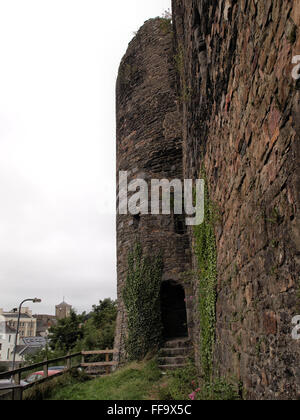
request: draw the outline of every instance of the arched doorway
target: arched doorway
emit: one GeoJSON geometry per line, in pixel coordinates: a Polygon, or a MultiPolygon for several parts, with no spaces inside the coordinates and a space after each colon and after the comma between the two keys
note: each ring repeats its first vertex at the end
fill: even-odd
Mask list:
{"type": "Polygon", "coordinates": [[[163,337],[167,339],[183,337],[188,337],[187,318],[185,299],[185,292],[183,287],[179,284],[173,281],[166,281],[162,283],[161,290],[161,306],[163,329],[163,337]]]}

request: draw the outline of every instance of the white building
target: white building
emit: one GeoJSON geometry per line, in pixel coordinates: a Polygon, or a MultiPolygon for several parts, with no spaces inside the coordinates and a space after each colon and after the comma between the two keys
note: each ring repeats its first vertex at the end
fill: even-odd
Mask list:
{"type": "MultiPolygon", "coordinates": [[[[9,312],[4,312],[4,310],[0,308],[0,362],[4,362],[7,363],[12,362],[14,350],[16,335],[18,316],[18,312],[13,311],[9,312]]],[[[35,337],[37,328],[37,320],[32,316],[32,312],[27,308],[23,308],[21,311],[19,330],[19,334],[17,342],[16,355],[16,362],[23,362],[25,355],[38,349],[37,345],[32,349],[33,346],[22,341],[29,337],[35,337]]],[[[41,343],[39,343],[39,344],[41,348],[41,343]]]]}
{"type": "MultiPolygon", "coordinates": [[[[5,321],[5,318],[0,315],[0,363],[3,362],[8,363],[13,361],[14,347],[15,346],[16,330],[12,329],[5,321]]],[[[23,362],[28,355],[33,355],[42,349],[46,347],[47,341],[44,337],[28,337],[24,338],[18,339],[16,350],[16,362],[23,362]]]]}
{"type": "MultiPolygon", "coordinates": [[[[19,331],[19,338],[21,339],[25,337],[35,337],[37,328],[37,321],[32,315],[32,311],[28,308],[23,307],[21,310],[20,324],[19,331]]],[[[0,316],[4,317],[6,323],[11,329],[15,330],[17,329],[18,313],[14,311],[6,312],[2,309],[0,309],[0,316]]]]}
{"type": "Polygon", "coordinates": [[[0,362],[7,362],[12,360],[14,348],[15,343],[16,331],[9,327],[5,322],[4,318],[0,316],[0,322],[1,326],[0,333],[0,362]]]}

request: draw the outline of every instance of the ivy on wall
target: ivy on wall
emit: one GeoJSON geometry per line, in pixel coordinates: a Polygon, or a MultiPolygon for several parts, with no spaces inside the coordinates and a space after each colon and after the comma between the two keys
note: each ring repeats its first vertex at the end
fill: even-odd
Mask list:
{"type": "Polygon", "coordinates": [[[162,257],[158,255],[153,257],[144,256],[141,245],[137,243],[129,254],[128,259],[128,270],[126,284],[123,292],[123,296],[128,318],[128,336],[126,342],[126,349],[129,360],[141,360],[150,352],[158,348],[161,340],[162,330],[160,299],[160,294],[163,266],[162,257]]]}
{"type": "Polygon", "coordinates": [[[209,382],[212,378],[214,344],[215,340],[216,312],[216,298],[217,276],[217,254],[214,227],[216,219],[216,211],[209,199],[207,184],[205,181],[205,215],[204,222],[200,225],[194,227],[195,249],[195,253],[197,260],[198,267],[199,297],[200,333],[200,350],[202,371],[205,381],[209,382]]]}
{"type": "Polygon", "coordinates": [[[183,43],[180,43],[177,49],[177,53],[175,55],[174,59],[175,63],[175,67],[179,76],[180,80],[181,89],[180,98],[179,98],[182,103],[186,103],[190,98],[191,94],[190,90],[187,84],[185,72],[185,59],[184,48],[182,44],[183,43]]]}

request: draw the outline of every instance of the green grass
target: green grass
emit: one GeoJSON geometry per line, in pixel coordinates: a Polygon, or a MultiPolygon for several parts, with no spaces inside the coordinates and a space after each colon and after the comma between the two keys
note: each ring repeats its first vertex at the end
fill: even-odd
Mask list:
{"type": "Polygon", "coordinates": [[[178,401],[190,400],[190,396],[194,393],[195,399],[203,401],[210,400],[216,401],[221,400],[240,400],[238,385],[233,382],[235,381],[229,382],[224,378],[216,378],[210,382],[206,382],[198,378],[197,371],[193,361],[190,359],[185,367],[174,371],[170,371],[164,379],[157,387],[156,399],[159,400],[178,401]]]}
{"type": "Polygon", "coordinates": [[[189,359],[187,365],[184,367],[173,371],[169,371],[165,377],[163,383],[159,384],[157,391],[157,400],[165,400],[172,401],[181,400],[179,401],[189,400],[189,395],[197,388],[199,383],[197,375],[197,371],[195,365],[193,361],[189,359]]]}
{"type": "Polygon", "coordinates": [[[226,382],[226,380],[219,379],[211,383],[201,383],[198,377],[196,369],[192,360],[189,360],[186,367],[173,371],[171,371],[164,375],[159,371],[157,360],[151,360],[138,363],[132,363],[121,369],[109,376],[91,380],[90,381],[84,372],[80,373],[75,369],[67,374],[35,387],[25,392],[24,399],[29,400],[100,400],[104,401],[145,400],[168,401],[185,400],[189,400],[192,392],[197,390],[196,397],[197,400],[235,400],[239,399],[237,387],[226,382]]]}
{"type": "Polygon", "coordinates": [[[158,368],[156,361],[146,361],[148,362],[133,363],[109,376],[100,378],[82,383],[71,383],[57,388],[48,399],[51,400],[102,400],[106,401],[115,400],[147,400],[151,399],[151,393],[155,384],[160,382],[162,375],[158,368]]]}

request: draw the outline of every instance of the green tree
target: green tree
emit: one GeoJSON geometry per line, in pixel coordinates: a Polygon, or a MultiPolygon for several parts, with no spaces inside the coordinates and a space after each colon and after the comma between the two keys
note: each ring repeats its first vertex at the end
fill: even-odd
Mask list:
{"type": "Polygon", "coordinates": [[[87,350],[113,348],[114,342],[115,329],[117,313],[117,302],[113,300],[109,299],[104,300],[99,302],[99,305],[94,305],[93,310],[89,315],[84,327],[84,337],[82,343],[83,348],[87,350]]]}
{"type": "Polygon", "coordinates": [[[78,342],[83,339],[84,333],[83,323],[84,321],[84,315],[77,315],[73,310],[69,317],[58,321],[56,325],[50,328],[49,332],[50,346],[52,350],[56,350],[54,349],[69,351],[75,347],[78,342]]]}
{"type": "Polygon", "coordinates": [[[83,313],[79,316],[75,312],[71,312],[70,316],[57,322],[55,326],[50,328],[49,333],[49,344],[50,348],[43,349],[34,355],[26,357],[26,362],[30,364],[65,356],[67,352],[75,353],[84,350],[104,350],[107,348],[112,349],[114,344],[114,339],[117,311],[117,302],[109,298],[100,301],[98,305],[94,305],[92,310],[89,314],[83,313]]]}
{"type": "Polygon", "coordinates": [[[93,310],[90,315],[92,317],[94,325],[98,328],[102,328],[108,324],[113,323],[115,322],[117,314],[117,302],[109,298],[102,301],[100,301],[98,306],[94,305],[93,310]]]}

